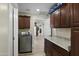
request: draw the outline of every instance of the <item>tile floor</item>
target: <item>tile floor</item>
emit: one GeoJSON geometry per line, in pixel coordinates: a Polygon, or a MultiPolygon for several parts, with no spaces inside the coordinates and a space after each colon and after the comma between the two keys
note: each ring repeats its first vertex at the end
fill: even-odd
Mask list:
{"type": "Polygon", "coordinates": [[[37,36],[39,37],[35,37],[33,38],[32,49],[32,53],[24,53],[18,55],[20,56],[45,56],[44,49],[44,40],[43,36],[37,36]]]}

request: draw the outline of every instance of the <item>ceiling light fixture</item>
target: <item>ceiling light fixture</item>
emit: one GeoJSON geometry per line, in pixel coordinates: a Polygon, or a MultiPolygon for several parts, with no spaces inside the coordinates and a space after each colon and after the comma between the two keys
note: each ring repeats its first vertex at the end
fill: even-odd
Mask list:
{"type": "Polygon", "coordinates": [[[39,12],[40,10],[41,9],[37,9],[35,10],[39,12]]]}

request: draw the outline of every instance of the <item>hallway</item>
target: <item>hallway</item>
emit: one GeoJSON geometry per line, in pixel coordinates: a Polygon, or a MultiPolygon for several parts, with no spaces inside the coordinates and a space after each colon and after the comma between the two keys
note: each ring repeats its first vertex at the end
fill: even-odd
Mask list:
{"type": "Polygon", "coordinates": [[[35,37],[33,38],[32,47],[32,53],[24,53],[18,55],[20,56],[45,56],[44,51],[44,40],[43,36],[37,36],[39,37],[35,37]]]}
{"type": "MultiPolygon", "coordinates": [[[[45,55],[44,52],[44,36],[43,35],[47,36],[50,35],[51,31],[50,30],[50,15],[48,14],[49,8],[54,4],[50,3],[45,4],[47,3],[28,3],[30,4],[26,3],[22,3],[18,4],[19,8],[18,7],[19,13],[18,12],[19,17],[19,30],[21,30],[21,32],[30,32],[31,33],[33,38],[32,41],[32,53],[22,53],[18,55],[23,56],[44,56],[45,55]],[[39,31],[38,32],[40,33],[38,37],[35,37],[36,33],[36,29],[35,24],[36,22],[38,27],[39,27],[39,31]]],[[[28,45],[29,47],[29,44],[28,45]]]]}

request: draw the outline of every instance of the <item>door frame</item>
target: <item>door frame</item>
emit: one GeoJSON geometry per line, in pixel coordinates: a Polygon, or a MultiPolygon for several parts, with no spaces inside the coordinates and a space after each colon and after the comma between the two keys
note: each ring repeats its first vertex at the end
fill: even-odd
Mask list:
{"type": "Polygon", "coordinates": [[[13,43],[14,47],[14,56],[18,56],[18,8],[14,8],[14,43],[13,41],[14,45],[13,43]]]}
{"type": "Polygon", "coordinates": [[[9,12],[8,10],[9,20],[9,37],[8,50],[8,55],[11,56],[18,56],[18,8],[15,8],[10,2],[8,5],[9,12]]]}

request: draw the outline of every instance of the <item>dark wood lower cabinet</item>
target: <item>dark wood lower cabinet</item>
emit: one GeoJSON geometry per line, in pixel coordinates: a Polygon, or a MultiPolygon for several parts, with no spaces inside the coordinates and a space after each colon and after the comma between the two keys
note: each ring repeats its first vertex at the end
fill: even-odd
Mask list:
{"type": "Polygon", "coordinates": [[[45,46],[44,49],[46,56],[79,56],[79,27],[72,27],[71,32],[71,47],[69,52],[59,46],[45,38],[44,41],[45,39],[44,43],[45,41],[44,46],[45,46]]]}
{"type": "Polygon", "coordinates": [[[46,39],[45,40],[45,45],[44,49],[46,56],[69,56],[69,52],[62,48],[58,46],[50,41],[46,39]]]}
{"type": "Polygon", "coordinates": [[[46,39],[45,41],[45,45],[44,50],[46,54],[46,56],[51,56],[52,54],[53,53],[49,53],[52,52],[51,47],[51,43],[49,41],[48,43],[46,39]]]}
{"type": "Polygon", "coordinates": [[[71,30],[71,56],[79,56],[79,27],[73,27],[71,30]]]}

